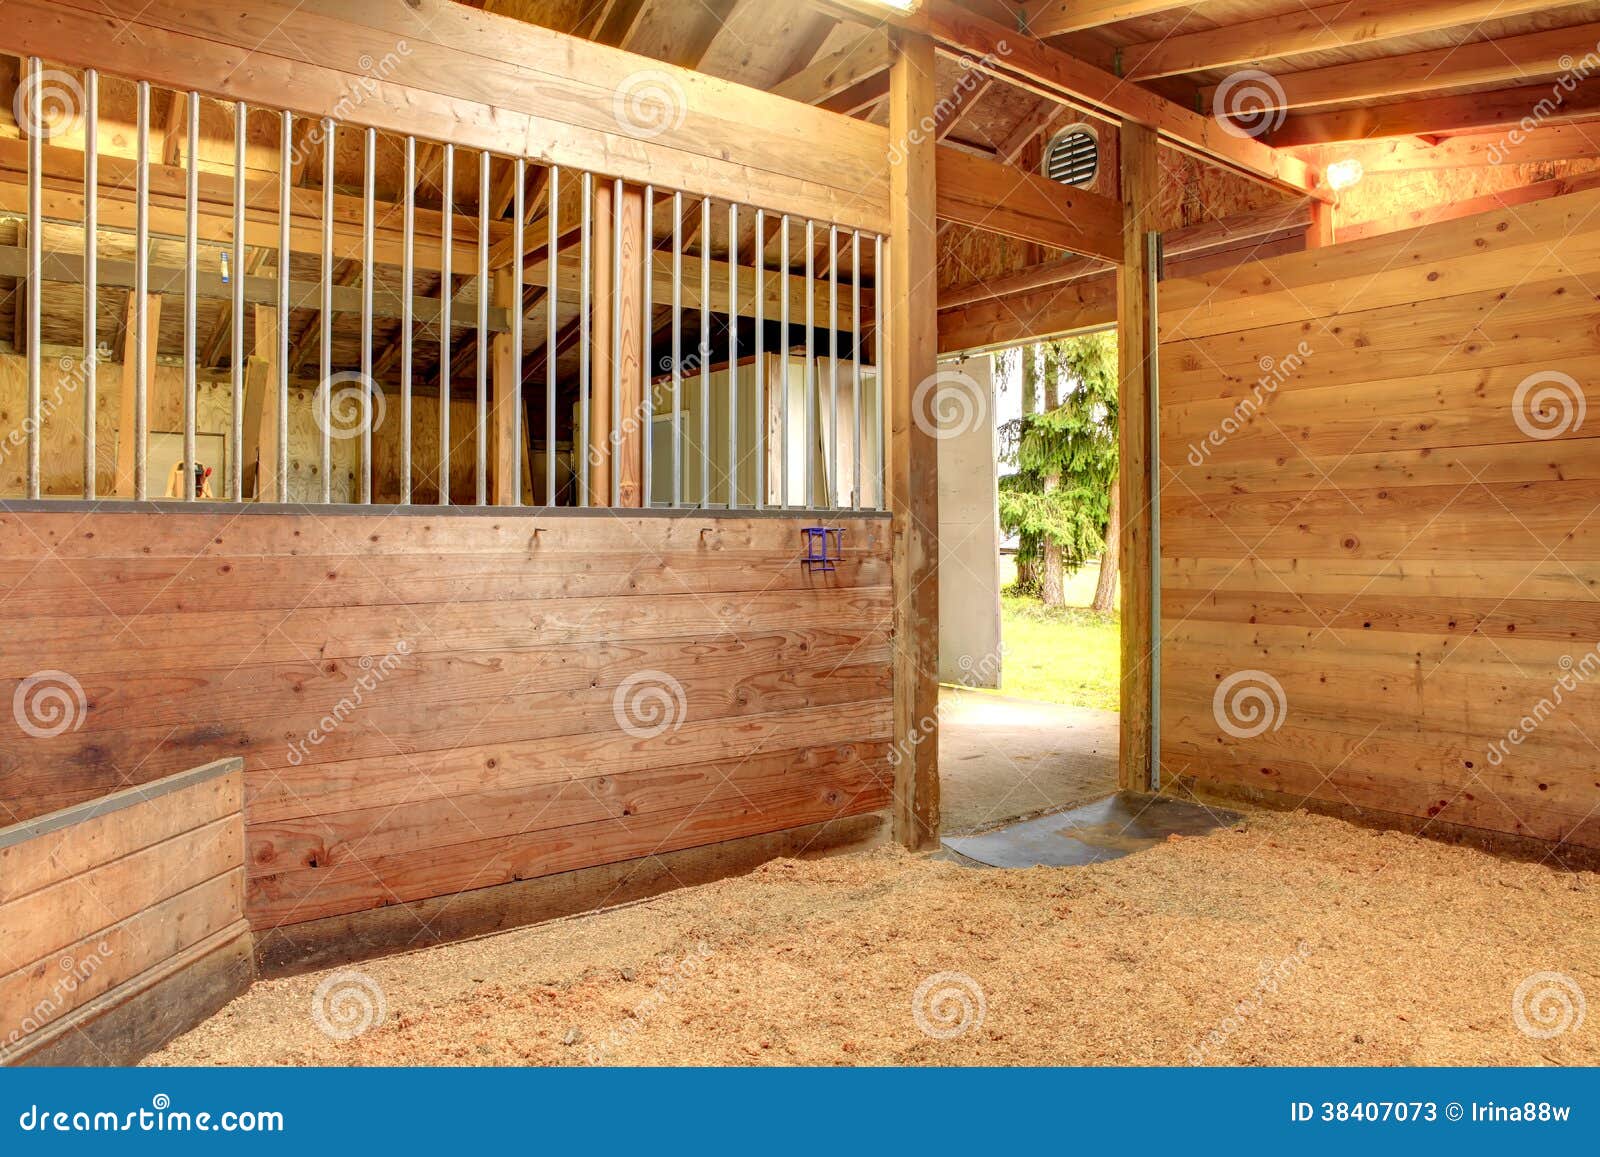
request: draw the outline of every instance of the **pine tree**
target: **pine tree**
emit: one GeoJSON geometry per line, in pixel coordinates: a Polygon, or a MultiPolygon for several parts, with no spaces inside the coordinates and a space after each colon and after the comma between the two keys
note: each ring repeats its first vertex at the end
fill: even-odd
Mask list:
{"type": "MultiPolygon", "coordinates": [[[[1063,573],[1075,572],[1096,556],[1105,556],[1101,587],[1115,591],[1115,553],[1111,545],[1117,463],[1117,361],[1114,335],[1103,333],[1055,341],[1024,351],[1024,416],[1000,427],[1006,460],[1017,470],[1000,481],[1000,512],[1003,529],[1019,536],[1019,584],[1026,593],[1039,593],[1049,605],[1061,605],[1063,573]],[[1043,394],[1044,408],[1039,412],[1029,411],[1029,393],[1043,394]],[[1020,580],[1031,564],[1038,576],[1031,587],[1020,580]],[[1033,361],[1039,377],[1029,384],[1027,367],[1033,361]]],[[[1097,592],[1096,609],[1110,610],[1110,596],[1101,606],[1101,592],[1097,592]]]]}

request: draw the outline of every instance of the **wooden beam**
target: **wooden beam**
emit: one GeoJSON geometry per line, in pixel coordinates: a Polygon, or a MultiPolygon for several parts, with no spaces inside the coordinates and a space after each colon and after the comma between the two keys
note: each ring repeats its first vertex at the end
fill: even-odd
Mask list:
{"type": "Polygon", "coordinates": [[[383,84],[362,91],[359,120],[383,132],[407,133],[506,155],[533,149],[542,161],[668,187],[687,188],[860,228],[881,230],[887,218],[884,129],[843,120],[713,77],[659,61],[643,74],[667,73],[670,108],[650,99],[664,85],[642,86],[640,57],[538,26],[441,0],[376,5],[362,0],[260,0],[230,9],[178,0],[11,0],[6,7],[6,41],[11,50],[112,74],[141,76],[160,86],[199,89],[218,99],[240,100],[310,116],[325,115],[356,80],[349,69],[365,53],[389,65],[383,84]],[[627,123],[615,113],[619,103],[644,102],[649,113],[665,112],[664,125],[627,123]]]}
{"type": "Polygon", "coordinates": [[[972,13],[950,0],[928,0],[915,15],[889,18],[902,26],[925,30],[949,50],[975,57],[975,65],[1014,85],[1066,103],[1084,106],[1113,121],[1126,119],[1155,129],[1165,143],[1283,190],[1329,199],[1333,194],[1317,188],[1314,175],[1300,159],[1224,130],[1213,118],[1171,102],[1152,91],[1126,81],[1045,44],[1017,36],[1014,30],[972,13]]]}
{"type": "Polygon", "coordinates": [[[1032,172],[968,154],[947,146],[938,146],[936,163],[938,184],[936,201],[939,218],[1114,262],[1123,256],[1121,209],[1114,200],[1088,191],[1071,188],[1032,172]]]}
{"type": "Polygon", "coordinates": [[[1593,158],[1600,154],[1600,135],[1591,126],[1571,125],[1543,125],[1529,132],[1468,134],[1438,139],[1433,143],[1418,137],[1389,138],[1367,142],[1353,142],[1307,148],[1302,154],[1321,165],[1349,157],[1360,161],[1366,174],[1416,172],[1436,169],[1475,168],[1593,158]]]}
{"type": "Polygon", "coordinates": [[[277,421],[278,378],[276,366],[278,346],[277,336],[278,312],[272,306],[258,305],[254,309],[255,351],[248,357],[246,376],[245,456],[242,460],[246,473],[254,466],[254,488],[250,487],[246,478],[245,494],[254,494],[259,501],[277,501],[278,430],[277,421]]]}
{"type": "Polygon", "coordinates": [[[1023,19],[1028,33],[1035,37],[1046,38],[1157,14],[1179,8],[1194,6],[1198,0],[1032,0],[1023,5],[1023,19]]]}
{"type": "Polygon", "coordinates": [[[890,316],[889,380],[885,389],[894,586],[894,746],[899,754],[893,795],[895,839],[911,851],[937,845],[940,826],[938,758],[938,444],[929,417],[937,365],[936,270],[936,145],[917,129],[933,115],[935,50],[931,39],[901,32],[894,37],[897,54],[890,76],[890,139],[904,144],[890,159],[891,256],[889,273],[897,304],[890,316]]]}
{"type": "Polygon", "coordinates": [[[1265,138],[1277,148],[1387,137],[1482,132],[1511,128],[1523,133],[1525,121],[1542,127],[1600,117],[1600,85],[1586,84],[1569,93],[1549,83],[1492,91],[1289,116],[1281,127],[1265,138]]]}
{"type": "MultiPolygon", "coordinates": [[[[135,496],[135,462],[141,448],[136,445],[137,407],[135,384],[137,365],[135,342],[137,298],[131,292],[127,299],[124,346],[120,390],[120,412],[115,490],[117,497],[131,498],[135,496]]],[[[146,415],[155,414],[157,352],[162,306],[161,295],[151,294],[146,297],[146,415]]],[[[165,480],[149,473],[147,464],[147,487],[151,497],[159,497],[165,480]]]]}
{"type": "MultiPolygon", "coordinates": [[[[510,334],[496,334],[492,342],[492,425],[494,441],[493,504],[500,506],[515,505],[521,500],[513,480],[519,459],[524,463],[522,492],[531,495],[531,481],[526,471],[525,438],[519,438],[519,414],[523,412],[521,385],[516,373],[515,352],[510,334]]],[[[513,277],[503,270],[494,275],[493,289],[495,304],[508,310],[514,306],[515,289],[513,277]]]]}
{"type": "Polygon", "coordinates": [[[1118,783],[1123,790],[1146,791],[1154,789],[1158,755],[1153,749],[1152,715],[1154,622],[1151,603],[1153,591],[1151,464],[1155,452],[1150,410],[1151,386],[1159,351],[1152,337],[1152,271],[1145,237],[1159,219],[1160,172],[1156,134],[1147,127],[1130,121],[1122,124],[1120,137],[1121,193],[1125,219],[1125,254],[1117,273],[1119,388],[1119,466],[1121,629],[1121,718],[1118,783]]]}
{"type": "Polygon", "coordinates": [[[791,77],[775,85],[770,91],[775,95],[809,104],[819,104],[852,88],[861,82],[884,73],[892,62],[892,53],[887,36],[880,32],[868,32],[855,42],[828,53],[791,77]]]}
{"type": "MultiPolygon", "coordinates": [[[[1554,76],[1570,69],[1573,61],[1593,52],[1600,39],[1600,22],[1495,40],[1275,75],[1276,93],[1265,87],[1277,108],[1295,108],[1376,99],[1479,85],[1489,85],[1526,80],[1541,75],[1554,76]]],[[[1219,85],[1200,89],[1202,107],[1211,108],[1219,85]]]]}
{"type": "Polygon", "coordinates": [[[1119,49],[1124,75],[1133,81],[1261,62],[1308,52],[1340,48],[1513,17],[1561,6],[1545,0],[1408,0],[1403,5],[1390,0],[1345,0],[1307,9],[1136,43],[1119,49]]]}
{"type": "Polygon", "coordinates": [[[935,141],[944,141],[957,126],[982,100],[998,82],[990,74],[977,74],[976,79],[969,85],[964,75],[952,96],[941,101],[936,107],[934,130],[935,141]]]}

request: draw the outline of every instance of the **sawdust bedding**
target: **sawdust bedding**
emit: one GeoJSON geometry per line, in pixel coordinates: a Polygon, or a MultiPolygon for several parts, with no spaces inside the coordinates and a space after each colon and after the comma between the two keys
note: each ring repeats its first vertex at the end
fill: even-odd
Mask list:
{"type": "Polygon", "coordinates": [[[811,861],[776,861],[748,876],[680,891],[616,910],[297,978],[266,981],[146,1062],[164,1065],[1236,1064],[1600,1064],[1600,1010],[1585,1016],[1583,996],[1600,997],[1600,878],[1314,816],[1257,813],[1244,826],[1091,867],[1007,872],[969,869],[889,850],[811,861]]]}

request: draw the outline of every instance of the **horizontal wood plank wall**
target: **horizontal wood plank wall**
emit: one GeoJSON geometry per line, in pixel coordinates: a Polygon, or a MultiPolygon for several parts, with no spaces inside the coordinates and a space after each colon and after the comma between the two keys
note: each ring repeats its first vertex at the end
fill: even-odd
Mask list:
{"type": "Polygon", "coordinates": [[[297,922],[881,810],[889,798],[891,608],[887,520],[845,520],[846,559],[835,573],[808,575],[799,563],[802,518],[440,515],[419,510],[391,516],[0,512],[0,592],[9,620],[0,649],[0,695],[7,701],[39,670],[69,672],[85,704],[75,729],[6,746],[0,754],[0,803],[22,818],[227,753],[246,759],[250,918],[258,927],[297,922]]]}
{"type": "MultiPolygon", "coordinates": [[[[121,1048],[129,1032],[97,1033],[90,1023],[133,1001],[172,975],[250,935],[244,917],[243,775],[238,760],[228,760],[84,804],[36,823],[0,828],[0,1061],[33,1060],[71,1035],[91,1034],[110,1052],[97,1058],[90,1049],[89,1063],[128,1064],[162,1041],[141,1038],[132,1024],[133,1048],[121,1048]]],[[[215,1011],[211,1004],[169,1022],[184,1028],[215,1011]]]]}
{"type": "Polygon", "coordinates": [[[1588,192],[1168,282],[1162,286],[1163,636],[1163,773],[1577,845],[1600,847],[1600,601],[1600,423],[1590,409],[1600,377],[1600,193],[1588,192]]]}

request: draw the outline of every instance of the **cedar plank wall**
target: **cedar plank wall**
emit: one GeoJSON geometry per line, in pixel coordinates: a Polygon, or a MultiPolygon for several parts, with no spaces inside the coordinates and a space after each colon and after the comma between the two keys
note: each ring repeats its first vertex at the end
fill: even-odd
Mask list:
{"type": "Polygon", "coordinates": [[[427,511],[371,515],[303,513],[0,513],[0,593],[8,619],[0,650],[0,698],[9,703],[19,680],[43,668],[67,671],[82,683],[88,708],[81,727],[50,739],[10,736],[0,751],[0,802],[20,820],[224,755],[242,755],[246,763],[249,919],[259,929],[883,810],[888,805],[890,712],[888,520],[845,519],[847,560],[834,575],[805,576],[799,518],[438,515],[427,511]],[[676,727],[646,738],[624,733],[612,705],[620,683],[639,672],[666,672],[684,689],[676,727]],[[362,701],[317,744],[304,740],[339,703],[362,701]]]}
{"type": "MultiPolygon", "coordinates": [[[[1584,661],[1600,641],[1600,425],[1592,408],[1600,364],[1600,192],[1582,194],[1168,282],[1161,287],[1163,518],[1163,774],[1556,841],[1600,847],[1600,668],[1584,661]],[[1517,387],[1532,375],[1564,373],[1590,394],[1588,419],[1553,438],[1531,438],[1515,421],[1517,387]],[[1238,739],[1221,728],[1213,704],[1222,681],[1240,671],[1264,673],[1281,684],[1286,707],[1260,735],[1238,739]],[[1202,446],[1270,370],[1285,379],[1221,446],[1202,446]],[[1545,698],[1555,707],[1523,743],[1489,754],[1545,698]],[[1297,367],[1289,360],[1303,341],[1310,352],[1297,367]]],[[[1238,730],[1257,730],[1260,722],[1231,716],[1238,730]]]]}

